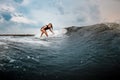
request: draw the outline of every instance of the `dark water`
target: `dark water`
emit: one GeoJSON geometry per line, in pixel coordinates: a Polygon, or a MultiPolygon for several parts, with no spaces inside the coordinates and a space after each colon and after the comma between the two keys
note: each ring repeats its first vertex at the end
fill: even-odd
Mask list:
{"type": "MultiPolygon", "coordinates": [[[[102,38],[101,41],[100,39],[93,36],[90,36],[93,38],[88,38],[88,36],[85,36],[81,37],[77,35],[75,36],[56,36],[45,39],[41,39],[33,37],[0,37],[0,80],[108,80],[112,79],[114,80],[120,76],[120,46],[120,41],[119,43],[120,38],[116,41],[115,41],[111,38],[110,37],[106,39],[102,38]],[[108,40],[111,39],[113,40],[108,40]]],[[[105,36],[104,34],[103,37],[105,36]]]]}

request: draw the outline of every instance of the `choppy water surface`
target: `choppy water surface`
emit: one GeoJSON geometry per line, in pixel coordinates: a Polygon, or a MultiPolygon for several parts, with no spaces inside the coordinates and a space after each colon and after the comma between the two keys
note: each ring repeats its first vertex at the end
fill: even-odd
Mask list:
{"type": "MultiPolygon", "coordinates": [[[[0,37],[0,79],[3,80],[8,80],[6,79],[15,80],[95,80],[111,78],[117,78],[113,76],[119,76],[118,74],[120,69],[119,65],[120,61],[119,47],[113,47],[109,45],[107,47],[107,44],[111,44],[111,43],[101,42],[98,40],[92,40],[90,39],[86,40],[86,38],[82,37],[82,38],[77,36],[71,37],[63,34],[59,34],[48,38],[40,39],[37,37],[0,37]]],[[[119,45],[120,43],[117,43],[113,41],[112,43],[117,45],[119,45]]]]}

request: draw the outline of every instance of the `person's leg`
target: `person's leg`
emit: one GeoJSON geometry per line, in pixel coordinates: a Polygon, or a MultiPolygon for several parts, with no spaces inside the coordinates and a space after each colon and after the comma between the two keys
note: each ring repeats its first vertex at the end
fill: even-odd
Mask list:
{"type": "Polygon", "coordinates": [[[40,37],[42,37],[42,36],[44,32],[42,32],[40,37]]]}
{"type": "Polygon", "coordinates": [[[45,34],[48,38],[48,35],[46,31],[47,30],[41,30],[42,34],[41,32],[41,38],[44,32],[45,34]]]}
{"type": "Polygon", "coordinates": [[[48,35],[46,31],[44,31],[45,34],[48,38],[48,35]]]}
{"type": "Polygon", "coordinates": [[[41,36],[40,36],[41,38],[44,32],[43,29],[39,30],[41,31],[41,36]]]}

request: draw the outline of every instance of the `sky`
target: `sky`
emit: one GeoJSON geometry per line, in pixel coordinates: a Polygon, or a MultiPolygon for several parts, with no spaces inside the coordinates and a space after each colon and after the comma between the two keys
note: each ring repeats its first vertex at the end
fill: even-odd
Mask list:
{"type": "Polygon", "coordinates": [[[54,29],[60,29],[66,27],[73,26],[77,26],[90,25],[105,22],[120,22],[120,0],[0,0],[0,33],[34,33],[39,32],[39,29],[43,26],[49,23],[52,23],[54,27],[54,29]]]}

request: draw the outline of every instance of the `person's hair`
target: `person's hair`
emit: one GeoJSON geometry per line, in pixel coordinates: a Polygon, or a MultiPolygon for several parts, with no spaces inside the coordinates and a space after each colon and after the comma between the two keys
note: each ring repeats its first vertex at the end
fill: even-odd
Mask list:
{"type": "Polygon", "coordinates": [[[50,23],[48,24],[52,26],[51,27],[53,30],[53,26],[52,23],[50,23]]]}

